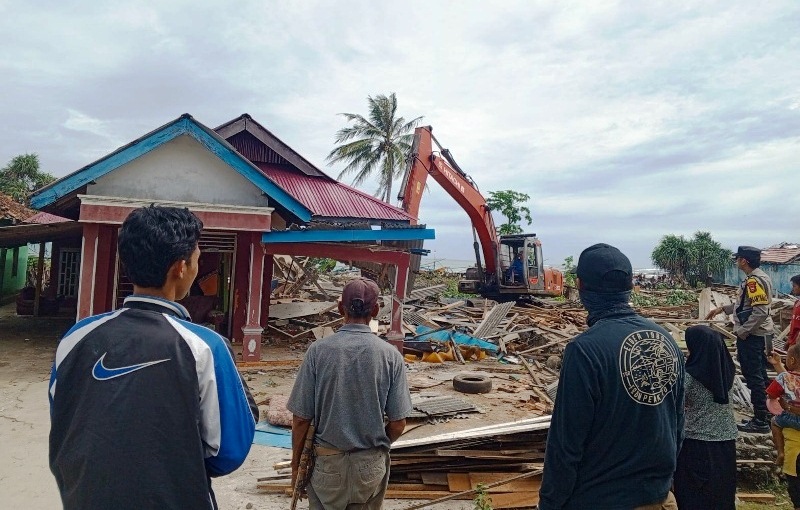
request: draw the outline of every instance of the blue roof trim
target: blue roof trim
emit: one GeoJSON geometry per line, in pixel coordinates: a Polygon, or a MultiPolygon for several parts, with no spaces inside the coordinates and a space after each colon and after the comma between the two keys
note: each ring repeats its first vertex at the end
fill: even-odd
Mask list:
{"type": "Polygon", "coordinates": [[[187,131],[185,126],[187,119],[181,118],[175,121],[133,143],[126,147],[55,182],[31,198],[30,203],[32,208],[41,209],[68,194],[96,179],[174,139],[187,131]]]}
{"type": "Polygon", "coordinates": [[[66,195],[178,137],[184,134],[190,136],[260,189],[268,196],[303,222],[310,222],[312,214],[310,210],[268,178],[256,167],[237,152],[223,139],[188,115],[184,115],[177,119],[114,152],[108,156],[69,175],[44,188],[31,197],[31,208],[40,209],[53,203],[66,195]]]}
{"type": "Polygon", "coordinates": [[[304,230],[267,232],[262,235],[262,243],[271,244],[305,242],[340,242],[373,241],[402,241],[435,239],[435,229],[383,229],[379,230],[304,230]]]}

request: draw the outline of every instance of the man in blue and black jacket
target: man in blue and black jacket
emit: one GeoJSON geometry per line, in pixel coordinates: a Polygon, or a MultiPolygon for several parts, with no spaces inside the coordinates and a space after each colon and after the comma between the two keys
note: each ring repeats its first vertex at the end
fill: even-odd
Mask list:
{"type": "Polygon", "coordinates": [[[668,332],[653,322],[637,315],[628,303],[632,286],[632,269],[629,259],[617,249],[605,244],[597,244],[582,251],[577,266],[577,281],[581,300],[588,313],[588,330],[575,338],[565,349],[558,390],[547,443],[539,506],[540,510],[568,509],[619,510],[646,510],[677,509],[670,488],[683,435],[684,415],[684,357],[668,332]]]}
{"type": "Polygon", "coordinates": [[[152,206],[134,210],[123,223],[119,237],[119,255],[135,292],[125,300],[122,309],[81,320],[59,341],[49,391],[51,410],[50,467],[56,479],[65,509],[217,509],[209,478],[231,473],[245,461],[253,438],[258,409],[244,381],[237,372],[229,342],[213,331],[192,323],[186,309],[174,301],[186,296],[198,272],[200,221],[186,209],[152,206]]]}

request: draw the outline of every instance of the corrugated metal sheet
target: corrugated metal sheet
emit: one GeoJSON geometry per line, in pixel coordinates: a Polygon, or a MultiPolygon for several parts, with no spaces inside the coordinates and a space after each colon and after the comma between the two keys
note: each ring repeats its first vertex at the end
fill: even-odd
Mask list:
{"type": "Polygon", "coordinates": [[[411,217],[401,209],[390,205],[372,196],[350,187],[331,178],[312,177],[286,167],[256,162],[257,166],[272,180],[297,200],[311,210],[314,216],[333,218],[365,219],[383,221],[411,221],[411,217]]]}

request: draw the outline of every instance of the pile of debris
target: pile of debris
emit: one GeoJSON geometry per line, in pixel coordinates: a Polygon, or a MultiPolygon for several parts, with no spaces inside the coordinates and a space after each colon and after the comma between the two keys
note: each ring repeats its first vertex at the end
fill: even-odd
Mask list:
{"type": "MultiPolygon", "coordinates": [[[[580,303],[545,299],[530,303],[501,303],[480,299],[446,299],[441,296],[448,287],[447,282],[438,283],[412,291],[403,304],[404,354],[407,361],[415,414],[409,420],[408,432],[425,425],[433,426],[482,411],[471,397],[433,388],[454,378],[452,371],[461,371],[494,381],[490,396],[496,400],[481,400],[484,406],[503,401],[530,418],[453,432],[422,435],[419,429],[393,444],[390,487],[387,498],[446,499],[472,499],[478,484],[497,485],[490,490],[493,508],[525,508],[537,505],[540,472],[550,414],[554,402],[562,355],[567,342],[586,329],[586,313],[580,303]]],[[[281,290],[272,301],[269,324],[264,336],[273,342],[313,341],[331,333],[342,322],[335,305],[344,285],[354,274],[332,277],[307,271],[297,276],[304,265],[292,260],[284,261],[284,278],[276,288],[281,290]],[[303,284],[298,287],[291,278],[303,278],[303,284]]],[[[736,348],[730,322],[726,320],[704,320],[709,310],[735,301],[737,287],[715,285],[699,292],[681,291],[697,299],[686,304],[636,307],[638,313],[664,326],[685,351],[685,328],[705,323],[724,335],[732,352],[736,348]]],[[[740,442],[748,450],[740,455],[740,472],[774,473],[770,448],[747,439],[740,442]]],[[[794,302],[780,299],[774,301],[773,312],[777,327],[775,347],[782,349],[789,324],[782,318],[794,302]]],[[[736,381],[735,404],[745,413],[750,405],[748,391],[740,374],[736,381]]],[[[384,334],[389,329],[390,299],[385,297],[384,306],[372,330],[384,334]]],[[[665,302],[666,292],[659,290],[639,290],[638,294],[652,297],[639,302],[665,302]]],[[[259,486],[268,491],[283,491],[286,487],[263,482],[259,486]]]]}

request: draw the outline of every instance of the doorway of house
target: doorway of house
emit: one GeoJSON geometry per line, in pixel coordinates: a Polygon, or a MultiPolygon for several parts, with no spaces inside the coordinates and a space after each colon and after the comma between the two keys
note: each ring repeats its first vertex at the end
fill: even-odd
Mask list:
{"type": "MultiPolygon", "coordinates": [[[[178,301],[188,310],[193,322],[206,326],[231,339],[233,298],[236,239],[236,233],[204,231],[198,243],[201,251],[197,278],[191,288],[188,296],[178,301]]],[[[133,292],[133,287],[122,269],[118,256],[117,265],[114,304],[115,309],[120,308],[125,298],[133,292]]]]}

